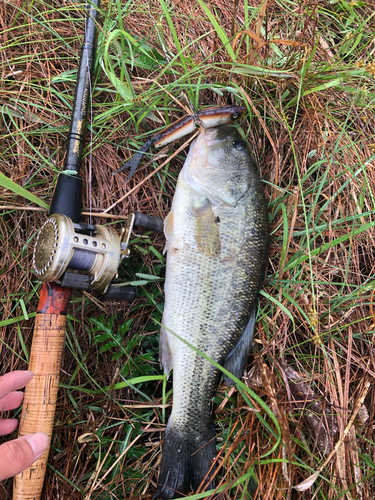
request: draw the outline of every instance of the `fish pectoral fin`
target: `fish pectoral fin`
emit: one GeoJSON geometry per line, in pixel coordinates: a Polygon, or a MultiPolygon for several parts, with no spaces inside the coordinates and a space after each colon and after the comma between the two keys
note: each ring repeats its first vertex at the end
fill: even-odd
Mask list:
{"type": "Polygon", "coordinates": [[[200,253],[209,256],[218,256],[221,251],[221,245],[218,225],[209,200],[206,198],[203,200],[198,200],[193,203],[192,210],[195,219],[194,230],[195,239],[200,253]]]}
{"type": "Polygon", "coordinates": [[[172,210],[171,210],[165,219],[164,224],[164,232],[166,239],[166,243],[163,251],[163,255],[165,252],[169,250],[171,244],[172,236],[173,238],[174,220],[174,214],[172,210]]]}
{"type": "Polygon", "coordinates": [[[170,372],[173,368],[171,351],[169,345],[167,333],[164,327],[162,326],[160,331],[159,346],[159,357],[160,363],[165,372],[166,376],[168,377],[170,372]]]}
{"type": "MultiPolygon", "coordinates": [[[[248,324],[237,343],[225,360],[224,367],[226,369],[239,379],[241,378],[248,359],[249,354],[253,343],[254,332],[256,320],[256,311],[255,308],[250,317],[248,324]]],[[[233,385],[234,383],[232,379],[226,375],[224,375],[224,379],[227,385],[233,385]]]]}

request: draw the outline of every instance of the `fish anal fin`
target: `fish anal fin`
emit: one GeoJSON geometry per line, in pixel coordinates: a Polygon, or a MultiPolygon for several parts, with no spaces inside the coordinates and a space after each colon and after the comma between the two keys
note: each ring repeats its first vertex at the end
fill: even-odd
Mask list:
{"type": "MultiPolygon", "coordinates": [[[[236,345],[229,354],[225,360],[224,367],[236,377],[239,379],[242,377],[253,342],[255,324],[256,322],[256,309],[254,309],[247,325],[236,345]]],[[[224,379],[227,385],[233,385],[234,383],[232,379],[226,375],[224,375],[224,379]]]]}
{"type": "Polygon", "coordinates": [[[169,345],[167,333],[164,327],[162,326],[160,331],[159,344],[159,357],[160,363],[163,368],[168,378],[169,374],[173,367],[172,364],[172,357],[169,345]]]}
{"type": "Polygon", "coordinates": [[[195,238],[198,247],[198,251],[203,254],[209,256],[216,256],[220,255],[221,249],[220,235],[218,225],[209,200],[206,198],[201,201],[197,201],[193,204],[192,211],[195,218],[194,230],[195,238]]]}
{"type": "Polygon", "coordinates": [[[165,219],[164,224],[164,232],[166,239],[166,243],[163,252],[164,253],[169,250],[171,242],[173,236],[174,224],[174,214],[172,210],[171,210],[165,219]]]}

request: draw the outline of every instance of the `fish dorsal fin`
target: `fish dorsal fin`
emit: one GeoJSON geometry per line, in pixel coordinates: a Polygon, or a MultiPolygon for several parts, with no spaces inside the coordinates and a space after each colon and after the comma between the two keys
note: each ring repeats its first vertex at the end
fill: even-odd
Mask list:
{"type": "Polygon", "coordinates": [[[194,233],[199,252],[209,256],[218,256],[221,251],[221,245],[218,224],[212,209],[210,201],[206,198],[198,198],[193,202],[192,211],[195,219],[194,222],[194,233]]]}
{"type": "MultiPolygon", "coordinates": [[[[233,350],[229,354],[225,360],[224,367],[236,377],[239,379],[242,377],[253,342],[255,324],[257,311],[254,309],[250,317],[249,322],[233,350]]],[[[227,385],[233,385],[233,380],[224,374],[224,379],[227,385]]]]}
{"type": "Polygon", "coordinates": [[[165,247],[164,248],[163,253],[164,253],[169,250],[171,242],[173,236],[174,222],[174,214],[172,210],[171,210],[165,219],[164,224],[164,232],[166,239],[165,247]]]}

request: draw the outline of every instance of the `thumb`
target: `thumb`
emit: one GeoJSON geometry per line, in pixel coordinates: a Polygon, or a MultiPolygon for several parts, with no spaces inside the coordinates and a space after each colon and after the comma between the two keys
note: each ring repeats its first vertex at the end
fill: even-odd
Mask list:
{"type": "Polygon", "coordinates": [[[37,433],[28,435],[5,443],[0,446],[0,481],[13,476],[21,472],[42,456],[47,449],[49,444],[49,439],[47,435],[41,431],[37,433]]]}

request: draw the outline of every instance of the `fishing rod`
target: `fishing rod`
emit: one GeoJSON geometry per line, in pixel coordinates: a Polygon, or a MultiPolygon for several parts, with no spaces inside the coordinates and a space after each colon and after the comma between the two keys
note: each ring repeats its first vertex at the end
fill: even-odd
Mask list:
{"type": "MultiPolygon", "coordinates": [[[[28,369],[35,375],[26,388],[19,428],[19,436],[42,431],[48,435],[50,442],[54,422],[62,355],[65,337],[66,317],[71,295],[71,289],[92,290],[101,290],[106,298],[121,300],[132,300],[136,294],[134,287],[125,286],[115,287],[111,281],[117,277],[117,269],[123,258],[129,257],[128,243],[133,226],[138,225],[149,230],[160,231],[164,227],[160,218],[135,212],[128,217],[120,235],[110,227],[89,224],[81,221],[82,209],[82,180],[80,173],[88,108],[91,97],[92,78],[95,50],[96,28],[99,12],[100,0],[91,0],[87,17],[84,42],[82,48],[75,92],[75,96],[63,170],[59,175],[53,196],[48,219],[43,224],[37,236],[33,258],[34,271],[39,280],[43,281],[34,329],[28,369]]],[[[44,455],[14,479],[13,500],[39,500],[41,497],[48,459],[50,444],[44,455]]]]}

